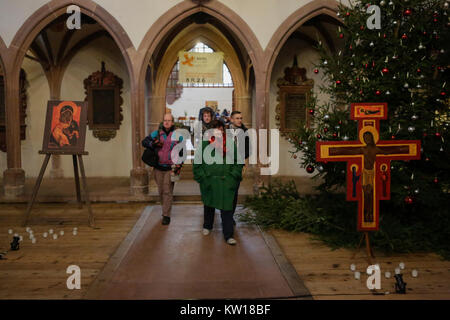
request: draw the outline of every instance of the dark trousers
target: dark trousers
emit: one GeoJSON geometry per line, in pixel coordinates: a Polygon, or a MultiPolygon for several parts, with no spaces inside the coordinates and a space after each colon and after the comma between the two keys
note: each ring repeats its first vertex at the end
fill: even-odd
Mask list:
{"type": "MultiPolygon", "coordinates": [[[[234,229],[233,222],[232,211],[221,210],[221,214],[223,234],[226,241],[227,240],[233,237],[234,229]]],[[[206,206],[204,206],[204,221],[203,228],[211,230],[213,228],[215,213],[215,208],[206,206]]]]}
{"type": "Polygon", "coordinates": [[[240,186],[240,182],[238,182],[236,189],[235,195],[234,197],[233,206],[232,215],[233,217],[236,209],[238,197],[238,191],[240,186]]]}

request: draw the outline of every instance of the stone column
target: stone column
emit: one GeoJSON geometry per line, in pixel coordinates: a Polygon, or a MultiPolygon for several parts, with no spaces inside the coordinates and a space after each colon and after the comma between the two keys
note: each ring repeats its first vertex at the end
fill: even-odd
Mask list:
{"type": "MultiPolygon", "coordinates": [[[[61,68],[57,67],[52,67],[46,74],[48,80],[50,91],[50,99],[57,100],[61,100],[61,89],[62,75],[61,68]]],[[[64,172],[61,166],[61,155],[54,154],[51,158],[51,162],[50,177],[55,179],[64,177],[64,172]]]]}
{"type": "Polygon", "coordinates": [[[235,99],[236,106],[235,109],[242,112],[243,120],[244,125],[248,128],[252,127],[252,111],[251,98],[252,98],[250,94],[248,94],[244,96],[236,96],[235,99]]]}
{"type": "Polygon", "coordinates": [[[138,88],[136,79],[131,79],[131,108],[132,130],[132,156],[133,166],[130,172],[130,193],[136,196],[144,196],[148,194],[148,187],[149,181],[148,172],[145,167],[145,164],[142,162],[141,157],[143,152],[143,148],[141,145],[141,141],[145,135],[145,88],[141,86],[138,88]]]}
{"type": "Polygon", "coordinates": [[[4,70],[5,78],[5,102],[6,108],[5,112],[6,118],[6,136],[7,158],[7,168],[3,173],[5,197],[12,198],[22,195],[24,193],[25,177],[25,173],[21,166],[21,149],[20,126],[20,108],[19,85],[19,72],[12,73],[7,70],[4,70]]]}

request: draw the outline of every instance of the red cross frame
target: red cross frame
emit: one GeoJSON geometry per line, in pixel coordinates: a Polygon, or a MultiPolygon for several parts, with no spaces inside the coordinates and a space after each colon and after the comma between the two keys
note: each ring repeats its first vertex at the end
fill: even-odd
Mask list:
{"type": "Polygon", "coordinates": [[[358,121],[358,134],[359,140],[353,141],[322,141],[316,143],[316,161],[325,163],[329,161],[347,161],[347,201],[358,201],[358,231],[379,231],[379,200],[390,200],[390,164],[392,160],[409,160],[420,159],[420,153],[421,145],[420,140],[401,140],[379,141],[380,121],[387,119],[387,103],[352,103],[350,119],[358,121]]]}

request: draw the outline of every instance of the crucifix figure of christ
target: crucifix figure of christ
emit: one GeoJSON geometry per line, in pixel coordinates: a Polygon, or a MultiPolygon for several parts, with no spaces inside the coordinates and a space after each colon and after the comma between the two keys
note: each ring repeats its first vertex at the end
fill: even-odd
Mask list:
{"type": "Polygon", "coordinates": [[[351,120],[358,120],[358,133],[359,141],[331,141],[317,142],[316,149],[316,158],[317,162],[338,161],[347,161],[347,201],[358,201],[358,231],[375,231],[379,229],[379,200],[388,200],[390,196],[390,160],[401,160],[420,159],[420,140],[379,141],[379,121],[387,118],[387,103],[357,103],[351,105],[351,120]],[[360,179],[356,178],[359,174],[360,179]]]}

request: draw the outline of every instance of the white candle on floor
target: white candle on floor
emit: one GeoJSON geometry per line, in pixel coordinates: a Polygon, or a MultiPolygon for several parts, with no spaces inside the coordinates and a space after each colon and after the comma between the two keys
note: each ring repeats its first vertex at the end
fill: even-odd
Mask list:
{"type": "Polygon", "coordinates": [[[64,235],[64,231],[60,231],[60,235],[63,236],[64,235]]]}
{"type": "Polygon", "coordinates": [[[391,277],[391,273],[389,272],[385,272],[385,278],[390,278],[391,277]]]}
{"type": "Polygon", "coordinates": [[[26,227],[26,232],[29,232],[30,231],[30,227],[26,227]]]}
{"type": "Polygon", "coordinates": [[[49,229],[49,234],[53,234],[53,229],[49,229]]]}
{"type": "Polygon", "coordinates": [[[350,266],[350,270],[353,271],[357,270],[356,269],[356,268],[355,264],[351,264],[350,266]]]}
{"type": "Polygon", "coordinates": [[[33,244],[36,243],[36,239],[34,237],[31,241],[33,244]]]}
{"type": "Polygon", "coordinates": [[[412,277],[416,278],[418,276],[418,272],[415,268],[413,271],[412,269],[412,277]]]}
{"type": "Polygon", "coordinates": [[[19,241],[23,241],[23,236],[20,236],[20,237],[19,241]]]}
{"type": "Polygon", "coordinates": [[[55,241],[58,237],[58,235],[57,234],[53,234],[53,238],[55,241]]]}
{"type": "Polygon", "coordinates": [[[44,232],[43,235],[44,238],[47,238],[48,234],[47,232],[44,232]]]}
{"type": "Polygon", "coordinates": [[[405,264],[402,262],[401,261],[399,265],[400,269],[404,270],[403,269],[405,268],[405,264]]]}
{"type": "Polygon", "coordinates": [[[360,272],[356,271],[354,274],[355,279],[358,280],[360,279],[360,272]]]}
{"type": "Polygon", "coordinates": [[[11,230],[10,228],[8,231],[9,234],[12,234],[13,232],[12,228],[11,230]]]}
{"type": "Polygon", "coordinates": [[[395,268],[395,274],[400,274],[400,268],[395,268]]]}
{"type": "Polygon", "coordinates": [[[77,235],[77,231],[75,229],[73,232],[73,235],[77,235]]]}

